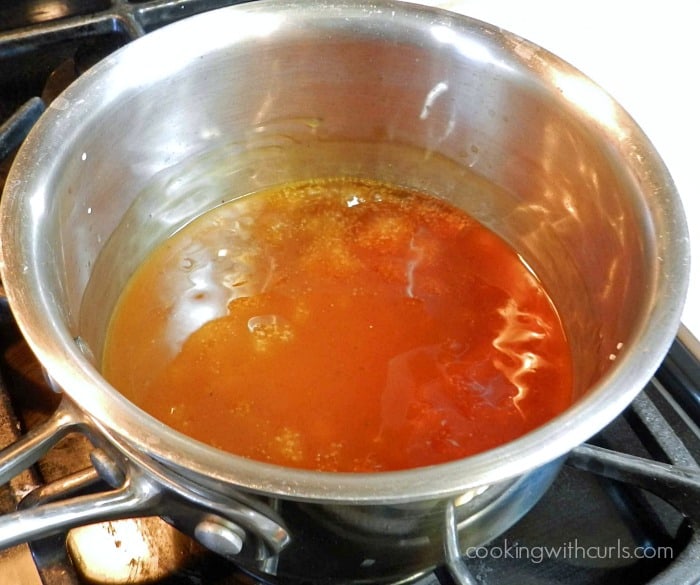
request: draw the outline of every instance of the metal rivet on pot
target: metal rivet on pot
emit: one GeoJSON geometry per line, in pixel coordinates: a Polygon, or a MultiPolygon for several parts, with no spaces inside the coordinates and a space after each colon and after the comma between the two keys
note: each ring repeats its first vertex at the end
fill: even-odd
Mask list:
{"type": "Polygon", "coordinates": [[[111,488],[116,488],[124,484],[125,478],[124,472],[103,450],[98,448],[93,450],[90,454],[90,459],[93,466],[98,473],[101,479],[105,481],[111,488]]]}
{"type": "Polygon", "coordinates": [[[243,547],[245,536],[245,532],[235,524],[225,519],[214,516],[208,516],[197,524],[194,530],[194,535],[197,541],[208,549],[214,552],[227,557],[234,556],[240,553],[243,547]]]}

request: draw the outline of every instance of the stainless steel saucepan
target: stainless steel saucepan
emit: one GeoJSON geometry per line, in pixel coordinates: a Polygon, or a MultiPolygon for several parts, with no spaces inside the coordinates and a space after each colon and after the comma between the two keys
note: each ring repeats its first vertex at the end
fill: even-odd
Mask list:
{"type": "Polygon", "coordinates": [[[668,173],[652,145],[625,111],[589,79],[545,50],[498,28],[444,11],[388,1],[286,2],[262,0],[192,17],[141,38],[94,66],[52,103],[20,150],[7,181],[1,207],[2,279],[19,326],[64,401],[53,419],[1,453],[0,471],[3,481],[33,462],[69,431],[83,432],[93,441],[95,472],[112,487],[98,493],[54,502],[52,497],[30,497],[30,506],[0,519],[0,547],[103,519],[156,513],[250,571],[289,578],[384,581],[407,577],[446,561],[457,574],[464,548],[491,540],[521,517],[544,493],[566,454],[618,416],[651,377],[677,332],[688,278],[689,244],[680,201],[668,173]],[[199,443],[161,424],[129,402],[101,378],[99,366],[105,327],[120,289],[150,249],[195,216],[229,199],[287,181],[338,174],[369,177],[423,190],[454,202],[512,243],[541,278],[562,315],[575,360],[576,400],[572,407],[546,425],[502,447],[452,463],[405,471],[369,474],[321,473],[288,469],[234,456],[199,443]]]}

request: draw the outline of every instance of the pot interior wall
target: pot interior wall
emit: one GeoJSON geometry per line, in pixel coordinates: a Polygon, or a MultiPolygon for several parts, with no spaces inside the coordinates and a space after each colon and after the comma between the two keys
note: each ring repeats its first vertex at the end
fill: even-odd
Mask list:
{"type": "Polygon", "coordinates": [[[146,37],[141,53],[126,53],[119,66],[102,73],[101,86],[87,89],[99,94],[67,140],[56,168],[51,231],[60,245],[55,251],[56,283],[71,328],[99,357],[109,316],[123,284],[151,248],[193,217],[222,202],[282,182],[320,176],[360,175],[422,189],[454,202],[510,241],[544,282],[562,315],[575,357],[577,392],[583,392],[608,368],[610,359],[632,336],[647,308],[649,237],[643,232],[645,208],[629,193],[638,187],[619,162],[620,152],[598,132],[607,121],[591,121],[581,106],[568,100],[552,85],[566,79],[555,61],[538,59],[536,53],[513,50],[512,41],[476,25],[457,36],[447,24],[412,29],[406,22],[348,30],[340,19],[310,18],[307,26],[268,33],[253,32],[227,47],[201,41],[186,49],[146,37]],[[126,74],[138,65],[143,74],[131,78],[126,74]]]}

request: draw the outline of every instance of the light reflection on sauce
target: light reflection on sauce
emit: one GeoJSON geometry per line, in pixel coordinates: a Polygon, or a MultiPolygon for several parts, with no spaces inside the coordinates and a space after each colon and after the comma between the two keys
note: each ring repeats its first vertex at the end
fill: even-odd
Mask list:
{"type": "Polygon", "coordinates": [[[105,376],[131,400],[167,424],[199,440],[243,456],[288,466],[331,471],[375,471],[411,468],[453,460],[505,443],[546,422],[571,404],[572,361],[558,315],[537,279],[509,246],[463,212],[434,197],[368,181],[337,179],[301,183],[244,197],[203,215],[156,250],[131,280],[118,305],[110,327],[103,362],[105,376]]]}

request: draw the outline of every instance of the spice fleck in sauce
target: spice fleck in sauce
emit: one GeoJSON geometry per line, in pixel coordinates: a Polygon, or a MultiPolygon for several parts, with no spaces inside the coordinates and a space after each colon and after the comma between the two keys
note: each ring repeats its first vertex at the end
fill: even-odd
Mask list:
{"type": "Polygon", "coordinates": [[[437,198],[387,185],[356,179],[328,179],[294,184],[237,199],[198,218],[162,244],[133,276],[117,306],[109,330],[103,361],[105,377],[131,400],[168,425],[206,443],[246,457],[287,466],[329,471],[374,471],[413,468],[457,459],[503,444],[546,422],[571,404],[572,360],[557,312],[540,283],[509,245],[462,211],[437,198]]]}

